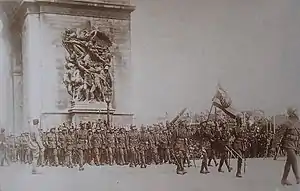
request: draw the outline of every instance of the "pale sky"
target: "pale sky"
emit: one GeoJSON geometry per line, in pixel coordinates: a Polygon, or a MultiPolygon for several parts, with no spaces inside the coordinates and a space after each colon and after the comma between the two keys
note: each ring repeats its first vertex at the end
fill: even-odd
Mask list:
{"type": "Polygon", "coordinates": [[[136,8],[132,15],[132,60],[134,67],[134,109],[137,123],[151,123],[159,116],[167,112],[172,116],[184,107],[188,107],[192,111],[199,112],[210,108],[211,99],[215,92],[217,82],[220,81],[222,86],[227,90],[233,101],[234,106],[239,110],[258,109],[264,109],[267,114],[271,115],[284,111],[287,106],[294,105],[300,106],[300,90],[299,85],[300,79],[297,75],[300,71],[300,0],[177,0],[133,0],[136,8]]]}

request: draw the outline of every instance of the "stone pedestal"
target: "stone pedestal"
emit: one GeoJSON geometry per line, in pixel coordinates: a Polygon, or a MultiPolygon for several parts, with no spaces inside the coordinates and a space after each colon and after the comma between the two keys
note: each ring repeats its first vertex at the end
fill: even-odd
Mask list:
{"type": "Polygon", "coordinates": [[[15,128],[25,130],[29,120],[36,118],[40,118],[42,128],[47,129],[58,125],[71,119],[76,123],[81,120],[94,120],[98,118],[106,118],[107,109],[105,103],[93,104],[82,103],[70,104],[72,97],[68,94],[67,89],[63,81],[66,70],[65,66],[66,58],[66,51],[62,44],[62,33],[68,29],[81,29],[88,21],[92,27],[109,35],[112,40],[115,47],[113,54],[112,66],[113,86],[113,95],[111,107],[109,111],[112,118],[112,123],[125,124],[131,123],[133,119],[132,108],[132,89],[132,75],[130,35],[130,14],[136,8],[130,5],[130,0],[87,0],[79,1],[27,0],[23,0],[19,7],[13,10],[20,10],[9,18],[10,22],[9,25],[12,32],[12,49],[14,53],[15,62],[18,70],[18,83],[13,82],[14,108],[14,123],[15,128]]]}
{"type": "Polygon", "coordinates": [[[98,119],[102,119],[106,120],[108,115],[110,119],[110,121],[112,121],[115,110],[110,106],[108,109],[106,104],[102,103],[79,102],[78,102],[73,102],[71,103],[71,107],[68,111],[70,115],[70,119],[73,124],[79,124],[80,121],[95,121],[98,119]]]}

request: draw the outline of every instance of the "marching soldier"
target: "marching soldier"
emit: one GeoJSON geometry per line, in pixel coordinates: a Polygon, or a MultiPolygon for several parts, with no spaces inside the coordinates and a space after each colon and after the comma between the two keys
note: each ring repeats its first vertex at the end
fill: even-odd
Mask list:
{"type": "Polygon", "coordinates": [[[296,180],[297,184],[299,184],[300,183],[300,179],[298,170],[296,154],[297,146],[299,140],[300,130],[300,124],[299,119],[296,108],[288,108],[287,110],[288,120],[278,128],[278,130],[275,135],[272,147],[274,151],[279,144],[281,140],[282,146],[286,152],[287,156],[287,159],[284,167],[284,171],[282,176],[281,183],[283,185],[291,185],[291,183],[287,180],[291,166],[294,173],[296,180]]]}
{"type": "Polygon", "coordinates": [[[184,168],[184,160],[186,153],[185,136],[185,132],[183,126],[183,124],[180,120],[178,126],[174,129],[172,138],[174,153],[175,151],[175,162],[177,167],[176,169],[176,173],[182,175],[186,174],[186,172],[184,168]]]}
{"type": "Polygon", "coordinates": [[[65,141],[66,147],[65,145],[66,149],[65,147],[66,150],[65,155],[65,164],[66,164],[68,168],[73,168],[72,154],[74,147],[74,145],[75,141],[73,136],[72,135],[74,130],[75,129],[71,128],[70,127],[69,132],[66,133],[65,137],[65,141]]]}
{"type": "Polygon", "coordinates": [[[147,164],[151,164],[152,160],[153,162],[154,160],[155,164],[158,164],[159,160],[158,159],[158,147],[157,149],[158,143],[158,137],[155,131],[151,128],[149,129],[148,138],[149,145],[148,150],[150,152],[148,152],[150,156],[149,157],[149,163],[147,164]]]}
{"type": "Polygon", "coordinates": [[[212,159],[213,161],[216,167],[217,165],[218,167],[218,164],[216,160],[216,142],[214,138],[213,137],[215,136],[216,128],[217,128],[215,123],[214,125],[212,122],[208,122],[207,124],[210,128],[211,134],[212,136],[211,141],[211,145],[210,143],[211,148],[207,150],[208,152],[207,151],[208,157],[208,166],[212,166],[211,163],[212,159]]]}
{"type": "Polygon", "coordinates": [[[115,146],[115,138],[113,129],[109,128],[111,129],[108,129],[106,137],[107,141],[107,146],[106,150],[107,148],[108,163],[111,167],[112,166],[114,162],[115,146]]]}
{"type": "Polygon", "coordinates": [[[67,133],[67,129],[63,128],[65,129],[63,129],[58,132],[57,139],[58,141],[57,145],[58,155],[59,164],[64,166],[65,164],[65,158],[66,152],[65,154],[66,148],[66,142],[65,137],[67,133]]]}
{"type": "Polygon", "coordinates": [[[242,176],[242,170],[243,158],[243,154],[245,150],[245,144],[244,146],[245,139],[244,135],[245,137],[244,131],[241,126],[241,124],[239,121],[237,124],[237,127],[233,129],[233,135],[235,139],[234,140],[233,144],[233,148],[236,153],[238,159],[237,162],[237,168],[236,177],[241,178],[242,176]]]}
{"type": "Polygon", "coordinates": [[[1,128],[0,139],[0,158],[1,166],[4,166],[4,161],[6,161],[8,165],[10,164],[8,158],[7,159],[7,154],[8,146],[5,134],[5,129],[3,128],[1,128]]]}
{"type": "Polygon", "coordinates": [[[161,164],[166,162],[170,162],[170,152],[169,147],[170,141],[168,136],[168,132],[165,128],[159,135],[159,142],[160,158],[160,162],[161,164]]]}
{"type": "Polygon", "coordinates": [[[145,152],[150,149],[151,149],[149,141],[149,135],[144,126],[141,127],[141,133],[140,131],[138,142],[139,146],[139,150],[140,162],[141,168],[146,168],[147,164],[146,166],[146,156],[145,152]]]}
{"type": "Polygon", "coordinates": [[[102,149],[102,146],[103,142],[102,144],[103,139],[102,138],[101,131],[100,127],[98,127],[92,137],[91,140],[93,151],[94,157],[95,155],[94,161],[95,159],[95,163],[98,167],[101,163],[102,149]]]}
{"type": "Polygon", "coordinates": [[[48,155],[49,159],[53,159],[53,161],[50,160],[49,163],[53,162],[52,165],[57,166],[58,166],[59,163],[58,158],[58,154],[57,149],[58,147],[57,142],[57,138],[55,130],[55,128],[51,128],[49,133],[47,135],[47,145],[48,155]]]}
{"type": "Polygon", "coordinates": [[[20,157],[21,163],[26,163],[24,164],[28,163],[26,161],[26,156],[27,146],[28,148],[27,143],[26,134],[24,133],[22,133],[20,137],[20,157]]]}
{"type": "Polygon", "coordinates": [[[128,140],[130,152],[129,163],[130,163],[129,166],[132,167],[135,165],[135,167],[138,163],[139,158],[138,145],[139,147],[138,143],[139,135],[136,129],[136,126],[131,124],[130,129],[128,136],[128,140]]]}
{"type": "Polygon", "coordinates": [[[188,165],[188,167],[189,167],[193,166],[191,165],[190,156],[190,137],[192,133],[192,129],[186,124],[185,125],[185,140],[186,150],[185,159],[188,165]]]}
{"type": "Polygon", "coordinates": [[[118,161],[120,165],[124,165],[125,163],[125,156],[127,156],[127,138],[125,129],[123,127],[121,128],[120,128],[116,138],[117,151],[118,155],[117,154],[118,158],[118,161]]]}
{"type": "Polygon", "coordinates": [[[86,129],[84,124],[82,123],[80,123],[80,128],[77,133],[76,136],[76,142],[78,151],[79,165],[79,171],[83,171],[84,169],[84,153],[86,152],[88,139],[88,133],[86,129]]]}
{"type": "Polygon", "coordinates": [[[229,164],[227,150],[228,149],[230,148],[229,145],[230,134],[227,127],[226,126],[224,122],[221,122],[220,125],[221,131],[218,130],[217,139],[217,147],[220,154],[221,155],[220,162],[218,170],[220,172],[224,172],[222,169],[224,162],[229,172],[231,172],[232,169],[229,164]]]}
{"type": "Polygon", "coordinates": [[[36,174],[37,172],[37,168],[36,170],[37,164],[37,162],[39,158],[40,151],[42,151],[44,150],[44,146],[43,146],[41,138],[39,135],[38,129],[39,121],[38,119],[34,119],[33,122],[33,127],[30,134],[27,138],[27,142],[28,146],[30,149],[32,153],[32,174],[36,174]]]}
{"type": "Polygon", "coordinates": [[[202,146],[201,150],[202,154],[202,161],[200,171],[201,174],[206,174],[210,173],[208,169],[208,153],[211,148],[211,142],[212,136],[211,132],[208,128],[208,127],[207,123],[203,123],[198,130],[200,137],[201,141],[200,142],[202,146]]]}
{"type": "Polygon", "coordinates": [[[100,163],[101,165],[104,164],[107,158],[107,152],[106,148],[107,148],[106,131],[103,129],[104,127],[103,125],[102,128],[100,131],[101,132],[100,135],[101,133],[102,142],[101,147],[99,151],[100,159],[100,163]]]}
{"type": "Polygon", "coordinates": [[[88,132],[88,142],[87,146],[88,145],[86,153],[86,161],[91,165],[94,158],[93,155],[92,139],[93,133],[94,135],[92,128],[91,130],[91,125],[87,126],[89,127],[88,132]]]}
{"type": "MultiPolygon", "coordinates": [[[[42,166],[42,167],[44,166],[45,158],[45,148],[42,150],[41,148],[40,151],[38,163],[38,166],[42,166]]],[[[45,137],[42,129],[40,127],[39,130],[39,136],[44,147],[45,143],[45,137]]]]}

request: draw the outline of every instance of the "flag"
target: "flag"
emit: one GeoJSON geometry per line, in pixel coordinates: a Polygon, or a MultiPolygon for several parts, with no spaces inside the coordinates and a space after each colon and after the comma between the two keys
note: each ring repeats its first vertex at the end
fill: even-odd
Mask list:
{"type": "Polygon", "coordinates": [[[227,92],[222,88],[220,84],[218,84],[216,93],[212,100],[214,106],[220,109],[225,113],[231,117],[235,119],[237,118],[238,112],[234,109],[232,107],[232,101],[227,92]]]}

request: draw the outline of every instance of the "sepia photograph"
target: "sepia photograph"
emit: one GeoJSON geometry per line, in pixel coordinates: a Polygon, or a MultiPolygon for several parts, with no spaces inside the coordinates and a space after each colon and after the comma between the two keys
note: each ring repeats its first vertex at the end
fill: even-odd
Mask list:
{"type": "Polygon", "coordinates": [[[0,191],[296,191],[300,189],[299,160],[300,150],[300,0],[0,0],[0,191]]]}

